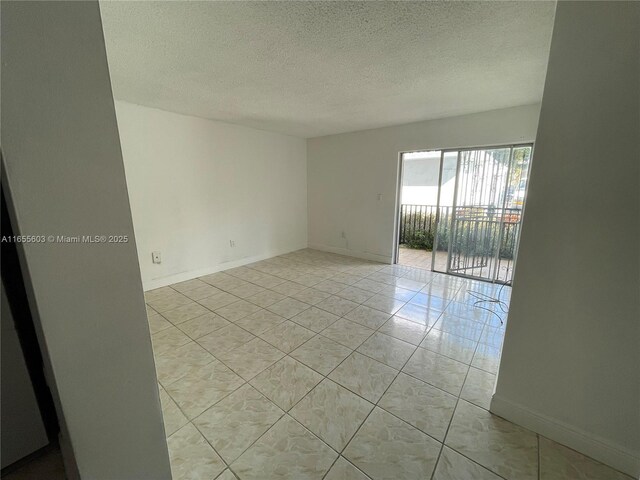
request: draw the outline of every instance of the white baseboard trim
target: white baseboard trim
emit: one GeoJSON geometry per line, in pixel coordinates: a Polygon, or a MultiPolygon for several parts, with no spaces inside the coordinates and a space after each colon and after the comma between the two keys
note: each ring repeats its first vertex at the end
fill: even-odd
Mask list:
{"type": "Polygon", "coordinates": [[[491,403],[490,411],[497,415],[568,447],[635,478],[640,477],[640,456],[621,446],[557,420],[531,410],[523,406],[500,397],[494,394],[491,403]]]}
{"type": "Polygon", "coordinates": [[[202,269],[183,272],[159,278],[143,281],[143,291],[147,291],[210,274],[225,270],[242,266],[269,258],[307,248],[306,244],[298,247],[267,252],[263,254],[253,256],[222,263],[202,269]]]}
{"type": "Polygon", "coordinates": [[[347,256],[368,260],[388,264],[392,264],[392,257],[390,256],[383,255],[366,252],[351,250],[345,248],[335,247],[317,244],[309,244],[308,248],[337,254],[347,256]]]}

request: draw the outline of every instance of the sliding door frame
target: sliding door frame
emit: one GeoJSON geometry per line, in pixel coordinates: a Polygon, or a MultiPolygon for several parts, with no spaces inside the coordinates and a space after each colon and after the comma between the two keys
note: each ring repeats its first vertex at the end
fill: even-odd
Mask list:
{"type": "MultiPolygon", "coordinates": [[[[534,142],[523,142],[459,148],[434,149],[415,149],[399,152],[399,160],[396,203],[396,216],[394,238],[393,264],[398,264],[399,256],[401,211],[402,207],[401,198],[404,170],[404,154],[419,152],[440,152],[440,160],[438,180],[438,189],[436,207],[436,219],[434,225],[434,242],[432,251],[430,271],[492,283],[506,283],[497,279],[498,264],[502,239],[502,230],[504,223],[504,209],[506,205],[506,194],[503,200],[503,205],[498,247],[496,253],[494,270],[490,280],[466,274],[450,271],[451,257],[451,250],[453,239],[453,232],[455,217],[455,208],[457,199],[460,163],[462,152],[485,150],[510,149],[510,155],[507,176],[507,182],[511,171],[514,150],[518,148],[531,147],[531,152],[526,174],[528,191],[530,174],[534,151],[534,142]],[[444,158],[447,153],[457,153],[456,178],[454,189],[454,205],[452,209],[451,220],[452,227],[450,232],[449,247],[447,254],[447,267],[445,272],[435,270],[435,260],[437,251],[438,235],[441,219],[440,209],[442,188],[442,181],[444,158]]],[[[515,271],[519,248],[521,228],[514,249],[512,279],[515,271]]],[[[527,195],[525,195],[521,216],[521,222],[523,221],[525,212],[527,195]]]]}
{"type": "MultiPolygon", "coordinates": [[[[443,150],[443,155],[448,152],[458,152],[458,159],[456,169],[456,182],[454,190],[454,198],[451,219],[452,227],[450,232],[448,256],[446,274],[491,283],[508,284],[512,281],[500,281],[498,278],[498,268],[504,222],[504,211],[506,204],[506,193],[503,199],[502,212],[499,229],[499,234],[493,271],[489,279],[457,272],[451,271],[451,249],[455,233],[455,223],[461,156],[462,152],[476,151],[481,150],[496,150],[509,148],[509,160],[506,178],[507,183],[511,172],[514,150],[520,148],[531,147],[531,152],[526,174],[528,180],[533,158],[534,142],[532,142],[464,148],[443,150]]],[[[514,247],[513,265],[511,279],[515,270],[520,239],[520,231],[514,247]]],[[[521,216],[521,222],[523,221],[526,204],[526,194],[525,196],[521,216]]],[[[527,179],[527,193],[529,184],[527,179]]]]}

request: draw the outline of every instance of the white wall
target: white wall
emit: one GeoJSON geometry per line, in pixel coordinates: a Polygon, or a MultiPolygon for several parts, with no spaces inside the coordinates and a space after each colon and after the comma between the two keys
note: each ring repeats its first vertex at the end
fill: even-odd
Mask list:
{"type": "Polygon", "coordinates": [[[640,138],[639,107],[640,73],[640,4],[620,2],[587,3],[559,2],[557,12],[528,196],[505,342],[495,395],[491,407],[494,412],[633,475],[640,475],[640,294],[639,273],[640,219],[640,138]]]}
{"type": "Polygon", "coordinates": [[[116,109],[143,281],[145,290],[301,248],[307,247],[306,142],[302,139],[163,111],[117,101],[116,109]],[[161,251],[162,264],[152,264],[151,251],[161,251]],[[230,240],[235,240],[236,247],[230,247],[230,240]]]}
{"type": "Polygon", "coordinates": [[[539,113],[539,105],[530,105],[476,114],[351,133],[309,139],[307,145],[308,167],[309,247],[388,262],[392,259],[394,247],[394,230],[397,200],[396,196],[398,181],[399,152],[529,142],[534,141],[539,113]]]}
{"type": "Polygon", "coordinates": [[[40,345],[47,363],[45,369],[61,422],[63,447],[70,444],[73,455],[65,455],[68,479],[170,480],[171,474],[136,250],[98,5],[96,1],[77,2],[1,2],[2,53],[2,148],[4,168],[2,182],[16,235],[129,235],[129,243],[22,243],[18,246],[23,274],[40,345]]]}

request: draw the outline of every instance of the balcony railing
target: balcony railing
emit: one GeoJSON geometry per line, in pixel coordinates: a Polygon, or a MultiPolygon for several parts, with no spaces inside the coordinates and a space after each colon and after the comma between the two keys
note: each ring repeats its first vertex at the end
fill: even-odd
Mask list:
{"type": "Polygon", "coordinates": [[[453,207],[440,207],[439,223],[436,236],[437,205],[422,205],[402,204],[401,209],[399,244],[431,251],[434,247],[439,251],[450,251],[450,260],[451,270],[473,274],[474,270],[490,268],[495,260],[498,243],[499,245],[498,268],[510,267],[514,256],[520,227],[522,210],[518,208],[500,208],[489,206],[456,206],[455,225],[452,225],[453,207]],[[452,241],[451,237],[452,231],[455,236],[452,241]]]}

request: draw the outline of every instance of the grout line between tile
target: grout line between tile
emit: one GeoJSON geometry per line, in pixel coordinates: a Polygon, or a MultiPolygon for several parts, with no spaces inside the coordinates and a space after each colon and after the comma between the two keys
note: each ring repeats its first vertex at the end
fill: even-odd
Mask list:
{"type": "MultiPolygon", "coordinates": [[[[338,455],[334,461],[332,465],[327,471],[323,477],[326,476],[335,463],[337,462],[341,455],[341,452],[343,452],[353,440],[362,427],[366,422],[373,411],[377,408],[383,408],[378,406],[379,402],[384,396],[399,376],[401,372],[406,374],[412,377],[412,378],[416,378],[411,375],[406,373],[407,372],[402,372],[402,370],[419,349],[417,348],[425,348],[420,346],[420,345],[424,339],[433,328],[439,319],[449,306],[458,296],[464,289],[464,283],[461,283],[455,290],[455,294],[448,300],[443,310],[438,317],[434,323],[426,329],[425,333],[421,336],[421,340],[420,344],[416,345],[412,345],[414,349],[412,353],[403,364],[403,365],[400,369],[396,369],[393,367],[389,367],[397,371],[393,380],[388,385],[385,390],[375,403],[365,399],[368,402],[374,405],[372,409],[361,423],[354,433],[345,444],[345,447],[339,452],[334,449],[330,446],[329,446],[333,451],[338,453],[338,455]]],[[[470,364],[464,364],[467,365],[467,370],[460,392],[456,397],[456,403],[452,417],[449,422],[447,429],[442,442],[441,442],[422,430],[418,429],[417,430],[433,439],[441,444],[440,451],[437,459],[434,465],[434,469],[431,476],[433,477],[436,467],[442,453],[444,447],[444,443],[448,434],[456,410],[460,400],[460,396],[470,370],[470,364]]],[[[372,333],[362,342],[360,342],[359,346],[354,349],[350,347],[347,347],[350,351],[349,355],[344,359],[340,362],[329,372],[325,375],[312,368],[307,365],[307,367],[315,371],[322,376],[321,383],[324,379],[328,379],[328,376],[341,365],[348,358],[355,352],[356,352],[358,348],[372,336],[379,332],[380,328],[381,328],[389,321],[387,320],[375,329],[372,329],[372,333]]],[[[277,423],[282,419],[285,414],[301,425],[295,418],[291,417],[288,412],[293,408],[305,398],[313,391],[314,391],[317,386],[321,382],[319,382],[297,402],[288,409],[284,413],[274,424],[269,427],[269,429],[261,435],[246,449],[238,456],[238,458],[259,440],[265,434],[273,428],[273,426],[277,423]]],[[[231,392],[208,407],[207,406],[207,410],[218,403],[226,398],[232,393],[243,387],[245,384],[249,384],[249,381],[247,381],[230,367],[210,352],[208,352],[214,359],[219,361],[241,378],[243,379],[243,383],[231,392]]],[[[319,283],[330,280],[335,277],[343,273],[347,273],[358,268],[358,266],[350,268],[344,269],[337,269],[328,276],[324,278],[319,282],[313,285],[309,285],[299,284],[308,288],[312,288],[319,283]]],[[[402,302],[402,306],[400,308],[410,303],[411,299],[412,299],[417,295],[422,292],[422,290],[432,283],[434,279],[439,277],[434,276],[425,282],[418,282],[425,285],[418,291],[413,291],[413,295],[406,300],[399,300],[402,302]]],[[[329,338],[322,335],[322,331],[323,331],[330,327],[331,325],[324,328],[321,332],[314,332],[313,331],[314,335],[301,344],[296,347],[293,351],[294,351],[313,339],[319,336],[323,336],[325,338],[329,338]]],[[[390,266],[386,265],[387,266],[382,266],[378,268],[373,272],[365,275],[357,274],[362,279],[366,279],[378,273],[382,270],[390,266]]],[[[280,359],[270,365],[265,369],[261,370],[256,376],[272,366],[286,356],[287,356],[299,362],[300,361],[290,356],[290,353],[280,352],[284,354],[280,359]]],[[[219,456],[223,461],[224,464],[235,474],[229,464],[224,459],[215,449],[209,442],[204,435],[202,435],[207,441],[211,447],[219,456]]],[[[350,299],[346,299],[358,305],[363,305],[372,298],[378,295],[385,295],[380,293],[372,293],[372,296],[362,302],[354,302],[350,299]]],[[[279,277],[270,273],[262,272],[259,270],[255,270],[255,271],[265,275],[271,275],[278,278],[282,279],[285,281],[292,281],[296,283],[295,280],[288,280],[282,278],[284,277],[279,277]]],[[[382,409],[387,413],[393,416],[403,422],[408,424],[413,428],[417,428],[409,424],[399,417],[392,413],[387,411],[388,410],[382,409]]],[[[371,359],[384,365],[389,366],[382,362],[367,355],[360,352],[357,352],[371,359]]],[[[311,433],[315,437],[319,439],[325,444],[327,443],[312,432],[303,425],[301,426],[311,433]]],[[[344,312],[344,315],[338,315],[339,319],[344,319],[351,322],[352,321],[344,317],[351,312],[344,312]]],[[[398,276],[390,274],[396,278],[407,278],[411,274],[411,270],[409,270],[409,274],[405,273],[405,276],[398,276]]],[[[233,295],[233,293],[227,291],[215,285],[211,285],[211,286],[231,295],[233,295]]],[[[237,278],[253,285],[257,285],[257,284],[254,283],[232,274],[227,275],[232,275],[237,278]]],[[[189,297],[178,291],[169,286],[173,290],[178,293],[188,298],[194,302],[200,304],[200,302],[193,300],[189,297]]],[[[184,413],[180,407],[171,396],[167,391],[167,393],[169,396],[176,405],[182,414],[184,415],[184,413]]],[[[241,300],[245,300],[253,304],[250,300],[242,299],[234,295],[238,299],[226,305],[236,303],[241,300]]],[[[437,387],[430,384],[421,379],[418,378],[416,379],[422,382],[440,390],[445,391],[437,387]]],[[[472,361],[474,357],[479,345],[478,341],[475,342],[474,354],[472,357],[472,361]]],[[[390,283],[378,282],[386,285],[390,285],[395,286],[398,288],[404,288],[402,287],[397,287],[397,283],[390,283]]],[[[196,420],[201,414],[188,421],[190,422],[187,423],[191,423],[197,429],[192,421],[196,420]]],[[[359,394],[350,390],[349,388],[343,387],[359,397],[362,398],[359,394]]],[[[274,291],[268,288],[258,285],[258,286],[267,289],[262,291],[274,291]]],[[[315,307],[333,314],[335,313],[322,309],[322,307],[315,306],[315,307]]],[[[232,322],[235,326],[235,323],[245,317],[245,316],[232,322]]],[[[303,274],[312,275],[315,273],[303,272],[303,274]]],[[[285,295],[285,298],[293,298],[292,295],[285,295]]],[[[486,319],[483,323],[483,331],[486,326],[486,319]]],[[[190,339],[195,343],[202,347],[196,340],[190,339]]],[[[267,308],[257,305],[259,307],[263,310],[267,310],[267,308]]],[[[255,338],[262,338],[249,332],[255,338]]],[[[247,331],[240,326],[236,325],[239,329],[240,328],[245,331],[247,331]]],[[[354,285],[348,285],[344,288],[349,288],[354,285]]],[[[333,296],[337,296],[340,298],[344,298],[334,294],[330,294],[333,296]]],[[[205,308],[210,311],[212,311],[207,307],[203,305],[202,306],[205,308]]],[[[393,316],[393,314],[389,314],[387,311],[383,313],[393,316]]],[[[239,346],[232,349],[231,350],[242,347],[242,345],[239,346]]],[[[181,332],[183,330],[176,326],[181,332]]],[[[313,307],[315,305],[310,305],[309,308],[313,307]]],[[[220,329],[215,329],[212,333],[220,329]]],[[[451,396],[450,392],[445,392],[451,396]]],[[[432,352],[440,355],[438,352],[432,352]]],[[[370,279],[373,281],[377,281],[378,280],[370,279]]],[[[175,326],[176,325],[169,321],[169,322],[175,326]]],[[[392,339],[397,337],[394,337],[391,335],[392,339]]],[[[250,269],[252,267],[245,267],[250,269]]],[[[297,295],[294,292],[293,295],[297,295]]],[[[219,308],[225,308],[223,306],[219,308]]],[[[358,322],[352,322],[356,324],[358,322]]],[[[244,345],[249,342],[245,342],[244,345]]],[[[274,348],[278,348],[275,345],[274,348]]],[[[279,257],[273,257],[276,258],[281,258],[279,257]]],[[[215,310],[213,313],[216,314],[215,310]]],[[[198,318],[199,316],[193,317],[198,318]]],[[[260,392],[263,396],[265,395],[260,392]]],[[[270,402],[272,401],[267,398],[270,402]]],[[[304,263],[303,261],[299,263],[304,263]]],[[[375,263],[371,265],[376,265],[375,263]]],[[[243,266],[239,268],[244,268],[243,266]]],[[[186,415],[184,416],[188,419],[186,415]]],[[[407,319],[405,320],[412,321],[407,319]]],[[[150,307],[152,310],[154,309],[150,307]]],[[[189,319],[188,321],[193,319],[189,319]]],[[[201,434],[200,430],[198,430],[201,434]]],[[[397,339],[402,340],[403,339],[397,339]]],[[[539,454],[539,448],[538,451],[539,454]]],[[[539,461],[538,464],[539,467],[539,461]]],[[[392,267],[393,268],[396,266],[392,267]]],[[[289,267],[292,268],[294,267],[289,267]]],[[[337,280],[332,280],[335,281],[337,280]]],[[[337,282],[340,283],[342,282],[337,282]]],[[[359,282],[354,282],[357,283],[359,282]]],[[[238,287],[233,287],[236,288],[238,287]]],[[[358,288],[360,287],[355,287],[358,288]]],[[[261,293],[263,292],[258,292],[261,293]]],[[[216,294],[211,294],[214,295],[216,294]]],[[[438,295],[433,295],[436,296],[438,295]]],[[[207,298],[209,297],[204,297],[207,298]]],[[[326,297],[329,298],[331,297],[326,297]]],[[[441,298],[443,297],[438,297],[441,298]]],[[[302,302],[305,303],[307,302],[302,302]]],[[[464,317],[459,317],[462,318],[464,317]]],[[[287,319],[290,320],[292,319],[287,319]]],[[[413,322],[416,323],[418,322],[413,322]]],[[[305,328],[307,327],[302,327],[305,328]]],[[[451,357],[446,357],[449,358],[451,357]]],[[[305,362],[300,362],[303,363],[305,362]]],[[[175,382],[170,382],[173,383],[175,382]]],[[[182,428],[184,427],[179,427],[182,428]]],[[[539,443],[539,438],[538,441],[539,443]]]]}

